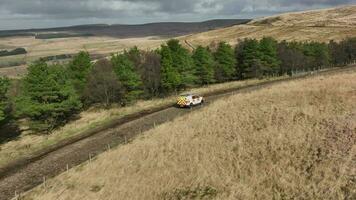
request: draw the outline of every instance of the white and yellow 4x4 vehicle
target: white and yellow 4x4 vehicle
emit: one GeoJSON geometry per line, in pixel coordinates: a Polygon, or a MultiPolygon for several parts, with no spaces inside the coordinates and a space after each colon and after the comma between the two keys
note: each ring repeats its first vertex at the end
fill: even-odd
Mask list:
{"type": "Polygon", "coordinates": [[[204,103],[204,98],[201,96],[194,94],[188,94],[184,95],[180,95],[177,100],[177,105],[180,107],[191,107],[196,105],[200,105],[204,103]]]}

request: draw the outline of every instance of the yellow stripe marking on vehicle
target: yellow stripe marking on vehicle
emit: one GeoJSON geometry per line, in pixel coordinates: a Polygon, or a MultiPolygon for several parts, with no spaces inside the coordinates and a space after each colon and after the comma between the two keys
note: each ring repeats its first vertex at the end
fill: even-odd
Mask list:
{"type": "Polygon", "coordinates": [[[185,97],[180,97],[177,102],[178,105],[185,105],[186,103],[186,101],[185,97]]]}

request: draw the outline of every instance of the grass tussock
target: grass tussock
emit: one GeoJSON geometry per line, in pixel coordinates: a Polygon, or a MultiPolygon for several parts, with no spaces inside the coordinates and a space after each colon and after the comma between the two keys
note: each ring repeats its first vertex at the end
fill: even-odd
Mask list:
{"type": "Polygon", "coordinates": [[[47,200],[62,199],[138,199],[300,199],[355,199],[356,195],[355,165],[356,153],[356,71],[349,73],[316,77],[286,83],[246,94],[239,94],[217,101],[203,109],[157,127],[131,143],[100,155],[95,162],[78,167],[49,181],[47,190],[39,187],[25,194],[25,199],[47,200]]]}

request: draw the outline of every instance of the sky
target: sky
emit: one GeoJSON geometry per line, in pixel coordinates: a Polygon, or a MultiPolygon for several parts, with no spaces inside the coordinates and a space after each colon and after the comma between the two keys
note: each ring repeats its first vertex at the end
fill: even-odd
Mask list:
{"type": "Polygon", "coordinates": [[[0,0],[0,30],[53,27],[66,26],[85,24],[137,24],[153,22],[172,21],[182,21],[186,22],[210,20],[208,19],[254,18],[286,12],[325,8],[349,4],[356,4],[356,0],[0,0]]]}

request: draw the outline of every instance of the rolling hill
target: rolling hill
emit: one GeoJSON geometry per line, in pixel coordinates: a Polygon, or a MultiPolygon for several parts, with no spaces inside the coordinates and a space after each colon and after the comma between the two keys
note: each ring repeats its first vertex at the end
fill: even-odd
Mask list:
{"type": "Polygon", "coordinates": [[[41,29],[17,30],[12,30],[0,31],[0,37],[19,36],[34,36],[40,34],[45,34],[52,33],[56,34],[60,33],[64,34],[68,34],[68,36],[105,36],[123,38],[148,37],[151,36],[170,37],[174,37],[193,33],[204,32],[210,30],[227,27],[239,24],[243,24],[251,21],[247,19],[219,19],[217,20],[213,20],[201,22],[167,22],[155,23],[132,25],[116,24],[112,25],[104,24],[82,25],[76,26],[41,29]]]}
{"type": "Polygon", "coordinates": [[[205,32],[182,37],[179,39],[185,40],[193,46],[201,44],[206,45],[223,40],[228,42],[231,44],[237,44],[238,39],[251,38],[255,38],[259,39],[265,36],[275,37],[277,40],[300,41],[316,41],[327,42],[331,40],[339,41],[347,37],[352,37],[356,36],[356,5],[333,8],[299,12],[289,13],[268,17],[253,20],[246,24],[239,25],[205,32]]]}

